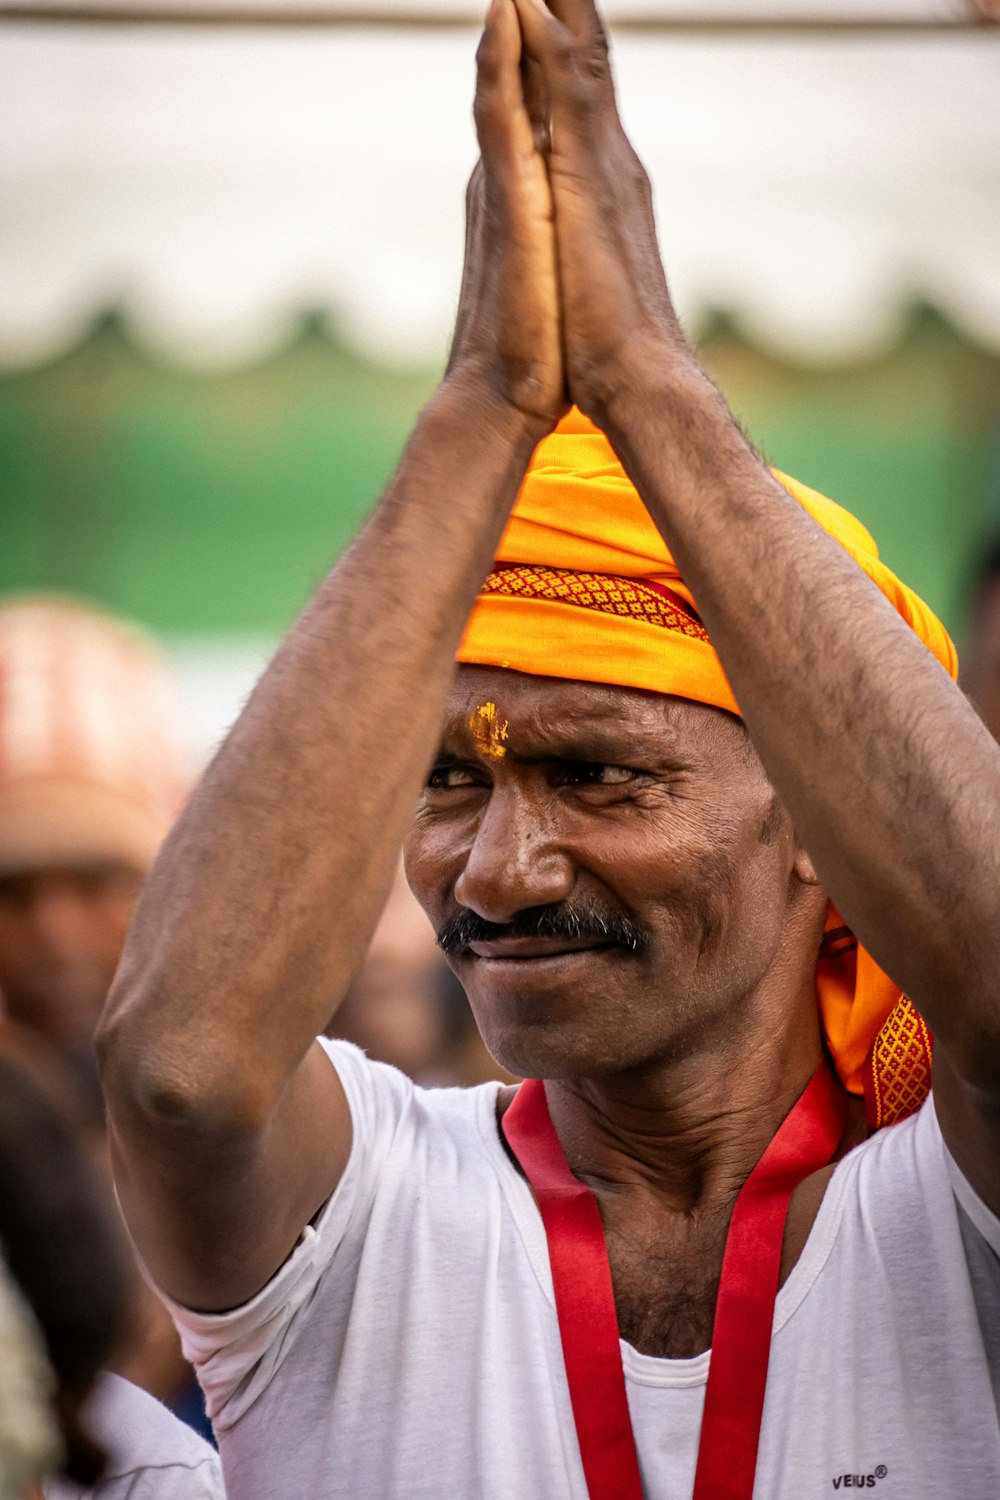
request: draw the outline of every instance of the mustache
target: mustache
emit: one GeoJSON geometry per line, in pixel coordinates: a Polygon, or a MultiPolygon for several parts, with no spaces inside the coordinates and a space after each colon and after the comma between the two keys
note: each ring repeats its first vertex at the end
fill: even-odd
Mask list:
{"type": "Polygon", "coordinates": [[[592,941],[619,946],[634,954],[640,954],[649,943],[646,932],[622,913],[582,904],[556,903],[524,909],[508,923],[499,924],[488,921],[470,909],[464,908],[442,925],[437,934],[437,943],[445,954],[455,954],[465,952],[472,943],[507,938],[544,938],[592,941]]]}

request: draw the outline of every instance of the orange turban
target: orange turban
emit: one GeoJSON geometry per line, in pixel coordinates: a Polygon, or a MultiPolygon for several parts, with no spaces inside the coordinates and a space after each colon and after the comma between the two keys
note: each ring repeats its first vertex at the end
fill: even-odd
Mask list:
{"type": "MultiPolygon", "coordinates": [[[[537,449],[498,550],[496,562],[475,605],[458,652],[459,662],[495,665],[534,674],[607,683],[674,694],[739,714],[739,709],[718,658],[665,543],[606,438],[575,409],[537,449]]],[[[865,1093],[872,1125],[882,1125],[911,1112],[921,1102],[929,1082],[930,1036],[915,1010],[857,942],[831,906],[817,969],[817,993],[826,1039],[841,1078],[852,1092],[865,1093]]],[[[951,676],[957,676],[957,656],[946,631],[932,611],[879,561],[877,545],[864,526],[840,506],[779,473],[780,483],[865,571],[951,676]]]]}

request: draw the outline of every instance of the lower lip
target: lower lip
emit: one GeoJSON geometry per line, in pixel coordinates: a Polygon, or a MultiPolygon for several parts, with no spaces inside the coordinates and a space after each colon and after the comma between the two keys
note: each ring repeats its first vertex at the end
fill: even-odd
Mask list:
{"type": "Polygon", "coordinates": [[[580,997],[595,991],[603,992],[615,968],[614,954],[621,949],[604,946],[593,948],[566,950],[559,953],[529,958],[487,958],[469,954],[460,974],[475,1010],[482,1006],[481,1014],[507,1015],[509,1019],[516,1017],[524,1024],[534,1024],[564,1013],[567,1005],[574,1014],[580,997]]]}
{"type": "Polygon", "coordinates": [[[609,945],[602,945],[593,947],[564,950],[554,953],[529,956],[515,956],[507,957],[478,955],[470,951],[468,957],[479,969],[489,973],[503,974],[528,973],[540,974],[548,970],[584,961],[613,951],[609,945]]]}

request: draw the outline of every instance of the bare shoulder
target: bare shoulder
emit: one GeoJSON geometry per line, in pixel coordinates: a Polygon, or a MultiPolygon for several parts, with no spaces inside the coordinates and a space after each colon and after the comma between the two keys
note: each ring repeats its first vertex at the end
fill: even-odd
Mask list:
{"type": "Polygon", "coordinates": [[[800,1183],[793,1194],[786,1220],[779,1277],[779,1284],[783,1284],[800,1258],[814,1224],[837,1164],[833,1163],[811,1174],[800,1183]]]}
{"type": "Polygon", "coordinates": [[[958,1073],[945,1046],[939,1043],[935,1048],[933,1070],[934,1107],[945,1144],[958,1167],[974,1191],[994,1214],[1000,1215],[1000,1099],[996,1092],[965,1081],[958,1073]]]}
{"type": "Polygon", "coordinates": [[[839,1164],[848,1154],[865,1140],[866,1130],[863,1101],[852,1098],[849,1103],[846,1126],[836,1154],[829,1164],[805,1177],[795,1190],[791,1199],[785,1225],[780,1272],[780,1285],[785,1281],[800,1257],[813,1227],[830,1183],[839,1164]]]}

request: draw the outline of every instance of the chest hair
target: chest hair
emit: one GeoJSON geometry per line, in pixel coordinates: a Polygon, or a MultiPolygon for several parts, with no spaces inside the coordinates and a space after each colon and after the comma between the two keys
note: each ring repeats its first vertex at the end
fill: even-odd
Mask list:
{"type": "Polygon", "coordinates": [[[720,1214],[703,1225],[687,1222],[653,1225],[606,1225],[606,1237],[620,1336],[642,1353],[663,1358],[689,1358],[710,1348],[729,1215],[720,1214]]]}

